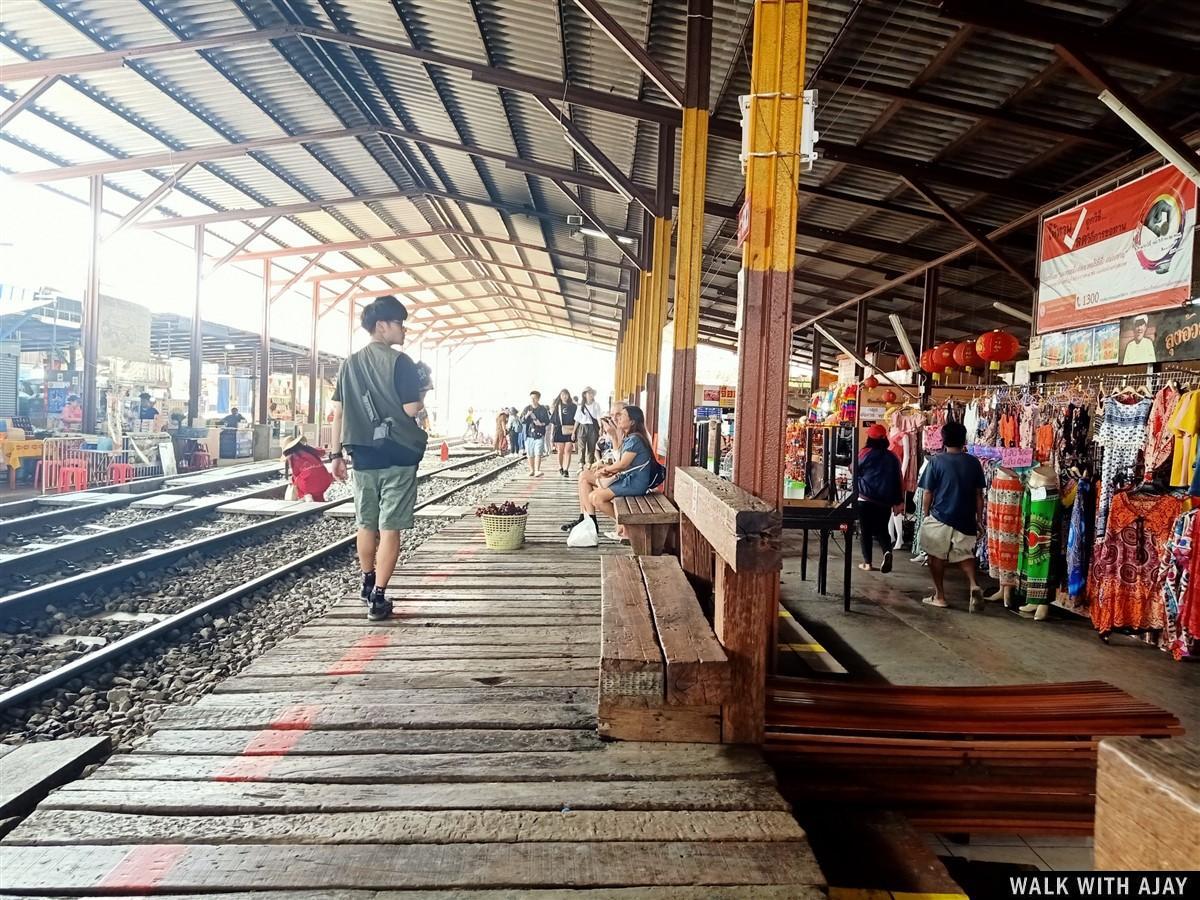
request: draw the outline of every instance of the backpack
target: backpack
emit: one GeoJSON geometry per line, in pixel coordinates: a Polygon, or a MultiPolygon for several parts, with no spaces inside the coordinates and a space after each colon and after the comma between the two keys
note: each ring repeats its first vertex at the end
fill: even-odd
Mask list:
{"type": "Polygon", "coordinates": [[[657,458],[652,455],[649,464],[650,481],[646,493],[652,493],[658,490],[665,482],[667,471],[665,466],[659,462],[657,458]]]}

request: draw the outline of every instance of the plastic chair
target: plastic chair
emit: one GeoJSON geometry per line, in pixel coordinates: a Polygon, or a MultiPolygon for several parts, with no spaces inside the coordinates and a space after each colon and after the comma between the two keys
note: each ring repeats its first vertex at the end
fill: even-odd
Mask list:
{"type": "Polygon", "coordinates": [[[59,470],[58,487],[60,492],[76,490],[86,490],[88,486],[88,474],[86,466],[79,464],[66,464],[59,470]]]}
{"type": "Polygon", "coordinates": [[[134,475],[134,465],[127,463],[114,463],[109,465],[109,479],[112,484],[120,484],[125,483],[133,479],[134,475]]]}

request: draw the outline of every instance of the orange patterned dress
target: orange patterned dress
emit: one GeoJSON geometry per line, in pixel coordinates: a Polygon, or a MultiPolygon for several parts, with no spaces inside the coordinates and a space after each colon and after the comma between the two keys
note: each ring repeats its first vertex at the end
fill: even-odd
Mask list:
{"type": "Polygon", "coordinates": [[[1175,521],[1181,511],[1183,501],[1171,495],[1141,494],[1125,491],[1116,494],[1112,500],[1105,536],[1094,553],[1091,577],[1088,584],[1090,612],[1094,626],[1103,636],[1113,631],[1132,632],[1156,631],[1165,628],[1166,618],[1162,589],[1166,571],[1162,549],[1172,536],[1175,521]]]}

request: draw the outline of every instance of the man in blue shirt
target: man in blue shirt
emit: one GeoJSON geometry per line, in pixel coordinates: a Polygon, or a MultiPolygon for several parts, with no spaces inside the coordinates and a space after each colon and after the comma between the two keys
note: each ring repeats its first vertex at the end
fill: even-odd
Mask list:
{"type": "Polygon", "coordinates": [[[960,422],[947,422],[941,430],[945,452],[931,457],[918,483],[924,489],[921,545],[927,556],[935,592],[921,602],[936,607],[946,607],[943,581],[947,563],[960,567],[969,582],[969,610],[975,613],[983,608],[982,592],[976,582],[975,548],[984,499],[985,476],[980,462],[965,451],[966,429],[960,422]]]}

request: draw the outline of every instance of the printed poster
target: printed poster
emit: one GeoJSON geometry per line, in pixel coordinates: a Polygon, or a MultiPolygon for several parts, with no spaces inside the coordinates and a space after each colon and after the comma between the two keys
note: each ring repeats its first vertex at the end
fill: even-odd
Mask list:
{"type": "Polygon", "coordinates": [[[1042,221],[1036,330],[1045,333],[1172,307],[1191,297],[1198,188],[1174,166],[1167,166],[1042,221]]]}

